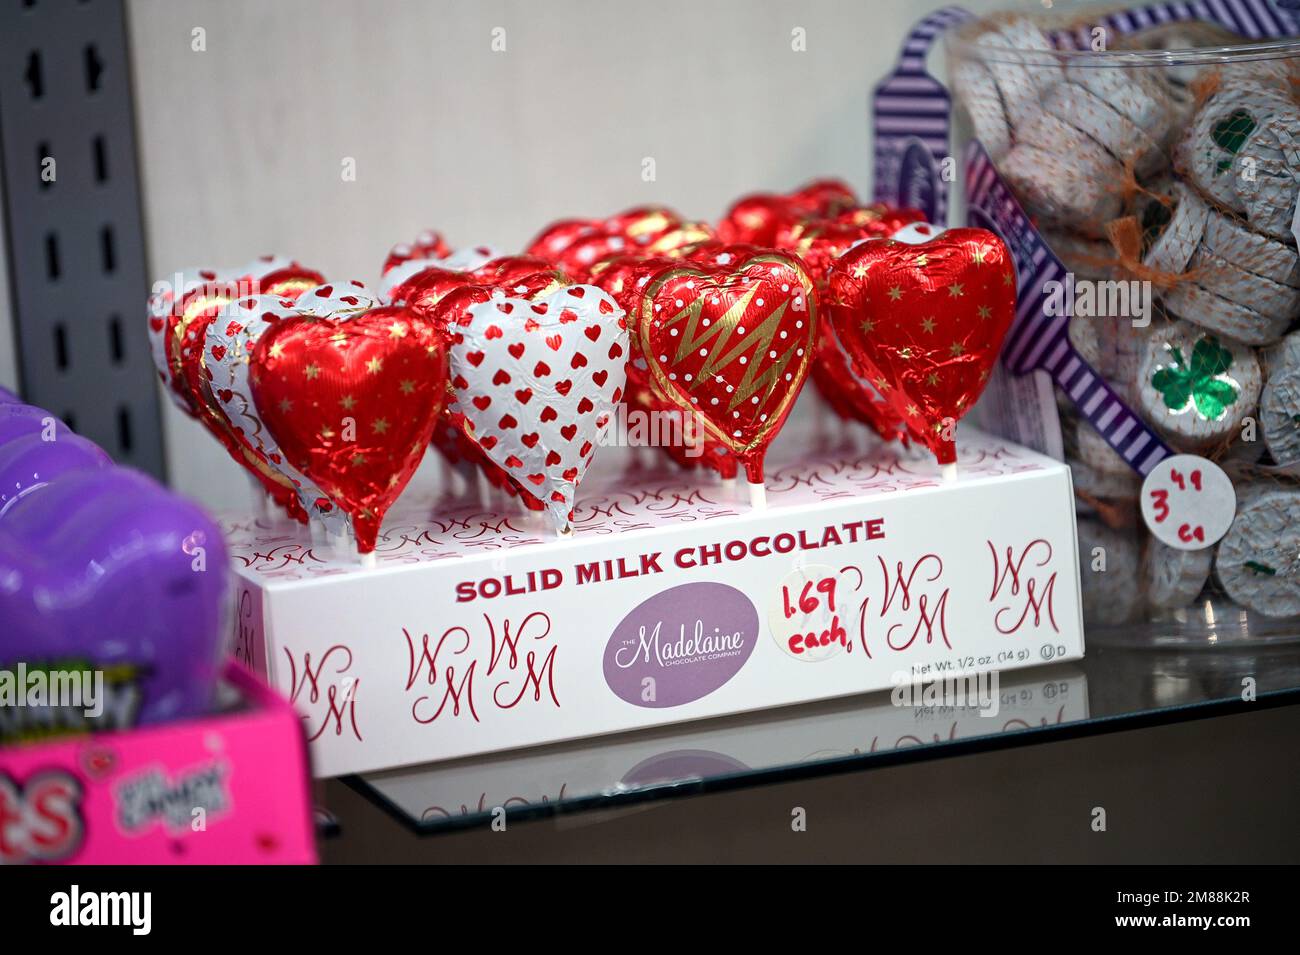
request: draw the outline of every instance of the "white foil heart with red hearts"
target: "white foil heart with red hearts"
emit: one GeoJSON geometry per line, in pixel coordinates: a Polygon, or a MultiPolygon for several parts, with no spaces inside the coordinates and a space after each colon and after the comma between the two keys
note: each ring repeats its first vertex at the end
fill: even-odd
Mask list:
{"type": "Polygon", "coordinates": [[[500,296],[469,306],[453,327],[451,362],[455,399],[448,411],[465,416],[467,432],[493,461],[544,503],[558,531],[567,530],[577,488],[614,417],[625,387],[628,333],[624,312],[607,293],[591,285],[568,286],[535,301],[500,296]]]}
{"type": "Polygon", "coordinates": [[[148,324],[148,337],[152,359],[165,391],[175,405],[188,415],[193,413],[190,406],[178,389],[173,377],[166,351],[167,321],[179,302],[189,293],[208,283],[235,281],[238,277],[238,271],[231,269],[189,269],[177,273],[168,280],[155,281],[147,302],[148,324]]]}
{"type": "MultiPolygon", "coordinates": [[[[204,342],[204,362],[213,396],[233,428],[240,432],[271,467],[286,477],[296,489],[300,503],[311,517],[320,519],[333,535],[346,531],[346,517],[310,479],[296,469],[285,459],[269,429],[264,426],[253,401],[250,383],[250,358],[261,335],[278,321],[300,315],[302,311],[293,301],[275,296],[259,295],[239,299],[229,305],[207,327],[204,342]]],[[[316,297],[318,304],[325,298],[316,297]]]]}
{"type": "Polygon", "coordinates": [[[359,279],[335,283],[328,283],[306,290],[295,300],[294,305],[297,311],[317,317],[343,320],[387,304],[386,300],[374,293],[359,279]]]}

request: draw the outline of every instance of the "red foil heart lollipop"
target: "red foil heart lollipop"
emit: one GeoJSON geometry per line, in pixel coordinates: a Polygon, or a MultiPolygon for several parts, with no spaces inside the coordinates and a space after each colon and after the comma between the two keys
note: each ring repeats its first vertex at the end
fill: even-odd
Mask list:
{"type": "MultiPolygon", "coordinates": [[[[539,256],[527,255],[511,255],[493,259],[473,272],[474,281],[479,284],[508,289],[518,280],[546,272],[556,274],[550,261],[539,256]]],[[[513,294],[525,294],[520,291],[513,294]]]]}
{"type": "MultiPolygon", "coordinates": [[[[647,360],[641,351],[639,332],[634,327],[630,336],[630,353],[627,364],[627,386],[625,398],[630,429],[634,423],[633,414],[656,416],[661,423],[659,432],[682,437],[682,443],[667,442],[656,446],[681,466],[691,468],[703,465],[715,470],[725,479],[734,479],[738,470],[736,459],[724,446],[708,439],[699,428],[686,429],[696,423],[696,417],[686,417],[673,398],[657,391],[647,360]]],[[[664,255],[642,257],[634,255],[625,255],[600,263],[593,278],[593,283],[609,293],[627,314],[634,325],[639,321],[641,299],[646,287],[658,272],[681,266],[681,260],[664,255]]],[[[697,250],[686,257],[718,265],[697,250]]],[[[765,252],[755,247],[746,247],[744,256],[765,252]]],[[[735,260],[724,256],[723,265],[735,260]]]]}
{"type": "Polygon", "coordinates": [[[870,241],[849,250],[830,267],[826,306],[835,330],[856,365],[887,399],[912,433],[932,450],[941,465],[955,465],[955,422],[972,407],[982,391],[1015,314],[1015,271],[1002,240],[987,230],[965,228],[938,230],[927,241],[914,225],[893,238],[870,241]]]}
{"type": "Polygon", "coordinates": [[[525,251],[527,255],[553,261],[567,248],[579,240],[592,235],[600,234],[603,230],[595,221],[587,219],[566,219],[557,221],[549,225],[530,242],[525,251]]]}
{"type": "Polygon", "coordinates": [[[632,208],[614,215],[605,220],[603,224],[604,230],[612,234],[622,235],[636,246],[647,247],[659,237],[683,225],[684,219],[674,210],[660,206],[643,206],[632,208]]]}
{"type": "Polygon", "coordinates": [[[865,423],[885,441],[900,440],[908,444],[909,433],[906,424],[890,402],[884,399],[874,385],[854,369],[851,356],[838,339],[826,313],[822,317],[811,378],[818,392],[836,415],[843,419],[865,423]]]}
{"type": "Polygon", "coordinates": [[[826,276],[832,263],[854,245],[865,239],[889,237],[908,224],[924,222],[924,214],[914,209],[898,209],[878,204],[871,206],[850,208],[833,217],[804,219],[797,223],[782,227],[777,234],[776,247],[797,254],[805,263],[819,289],[824,289],[826,276]]]}
{"type": "MultiPolygon", "coordinates": [[[[629,316],[634,315],[640,303],[640,298],[645,286],[657,271],[682,264],[677,259],[661,256],[645,256],[634,254],[628,254],[603,260],[593,270],[591,282],[612,296],[629,316]]],[[[634,341],[633,350],[637,347],[634,341]]]]}
{"type": "Polygon", "coordinates": [[[628,316],[631,328],[628,342],[627,385],[623,399],[627,406],[629,431],[637,423],[633,415],[647,416],[641,421],[660,421],[659,434],[681,435],[681,443],[668,442],[655,445],[685,469],[705,464],[726,477],[736,477],[736,459],[726,452],[707,455],[707,443],[697,431],[686,431],[681,410],[673,400],[656,391],[646,358],[641,352],[641,338],[634,326],[640,320],[641,298],[654,275],[665,269],[679,268],[681,261],[665,255],[648,256],[624,255],[599,262],[591,282],[610,294],[628,316]],[[690,443],[687,437],[700,439],[690,443]]]}
{"type": "MultiPolygon", "coordinates": [[[[913,209],[895,209],[879,203],[870,206],[846,208],[831,218],[808,219],[781,228],[777,240],[778,247],[794,252],[806,263],[824,301],[827,275],[832,264],[852,246],[866,239],[891,236],[906,224],[923,222],[923,214],[913,209]]],[[[840,417],[866,423],[887,441],[908,434],[904,422],[868,381],[854,371],[851,358],[829,326],[829,318],[824,308],[812,377],[817,390],[840,417]]]]}
{"type": "Polygon", "coordinates": [[[231,270],[241,288],[240,296],[264,294],[294,301],[305,291],[316,287],[325,282],[324,276],[319,272],[303,265],[292,258],[275,255],[264,255],[238,269],[231,270]]]}
{"type": "Polygon", "coordinates": [[[418,309],[428,309],[454,290],[473,283],[473,274],[466,272],[435,267],[429,267],[415,274],[393,287],[389,293],[389,301],[394,305],[407,304],[418,309]]]}
{"type": "Polygon", "coordinates": [[[407,261],[416,260],[441,259],[451,255],[452,249],[440,234],[432,230],[426,230],[417,236],[413,242],[397,244],[393,247],[384,263],[382,271],[386,273],[407,261]]]}
{"type": "Polygon", "coordinates": [[[554,261],[557,267],[581,281],[589,281],[595,268],[607,260],[629,254],[634,254],[637,250],[624,235],[611,233],[597,233],[583,237],[572,244],[555,257],[554,261]]]}
{"type": "Polygon", "coordinates": [[[394,247],[385,262],[378,290],[381,295],[391,301],[394,291],[425,271],[435,268],[453,272],[471,273],[500,257],[501,253],[487,245],[466,247],[443,254],[437,254],[448,247],[437,237],[438,242],[430,244],[400,244],[394,247]]]}
{"type": "Polygon", "coordinates": [[[648,245],[646,251],[648,255],[661,255],[680,258],[688,256],[693,252],[707,246],[719,244],[715,230],[707,222],[685,222],[658,237],[648,245]]]}
{"type": "Polygon", "coordinates": [[[447,395],[447,350],[445,338],[429,320],[404,307],[387,306],[341,320],[301,318],[282,321],[262,334],[253,352],[252,393],[259,414],[289,462],[308,477],[351,517],[359,550],[363,554],[371,552],[385,512],[407,484],[424,454],[447,395]]]}
{"type": "Polygon", "coordinates": [[[790,194],[757,193],[743,197],[733,204],[717,227],[718,238],[725,243],[748,243],[766,247],[775,247],[779,230],[806,218],[831,216],[848,207],[857,205],[859,201],[849,186],[837,180],[816,180],[790,194]]]}
{"type": "MultiPolygon", "coordinates": [[[[527,254],[548,259],[578,281],[590,278],[590,270],[600,261],[629,252],[646,252],[659,237],[689,225],[689,235],[699,232],[699,224],[688,224],[673,210],[657,206],[645,206],[629,209],[603,220],[568,219],[554,223],[542,231],[527,247],[527,254]]],[[[686,231],[681,239],[685,243],[686,231]]]]}
{"type": "Polygon", "coordinates": [[[724,266],[686,264],[658,272],[642,294],[636,330],[656,391],[685,412],[698,415],[709,437],[725,447],[744,467],[751,486],[763,484],[763,456],[792,407],[811,364],[817,323],[816,296],[811,278],[797,258],[773,251],[724,266]]]}
{"type": "Polygon", "coordinates": [[[321,273],[294,264],[267,273],[261,276],[251,276],[255,281],[254,287],[260,288],[262,293],[294,301],[306,291],[320,286],[326,280],[321,273]]]}

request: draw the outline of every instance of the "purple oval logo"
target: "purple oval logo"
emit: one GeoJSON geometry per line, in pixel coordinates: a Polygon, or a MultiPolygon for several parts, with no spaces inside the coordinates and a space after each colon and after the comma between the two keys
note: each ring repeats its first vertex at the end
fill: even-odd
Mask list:
{"type": "Polygon", "coordinates": [[[648,708],[674,707],[699,700],[727,683],[744,665],[757,644],[759,624],[758,611],[741,591],[726,585],[705,582],[680,585],[651,597],[632,610],[614,630],[604,653],[604,676],[611,690],[627,703],[648,708]]]}

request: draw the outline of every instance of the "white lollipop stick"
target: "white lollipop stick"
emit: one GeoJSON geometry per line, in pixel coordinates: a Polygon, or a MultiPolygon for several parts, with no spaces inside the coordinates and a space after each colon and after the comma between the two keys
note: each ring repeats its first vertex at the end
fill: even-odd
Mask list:
{"type": "Polygon", "coordinates": [[[340,528],[336,531],[332,531],[326,526],[325,538],[327,547],[332,554],[349,554],[354,553],[354,545],[345,527],[340,528]]]}
{"type": "Polygon", "coordinates": [[[248,478],[250,494],[250,502],[251,510],[255,517],[262,521],[267,521],[272,516],[268,506],[270,504],[269,497],[261,484],[253,475],[249,474],[248,478]]]}
{"type": "Polygon", "coordinates": [[[951,483],[957,481],[957,466],[955,462],[953,463],[941,465],[941,472],[942,478],[945,483],[951,483]]]}
{"type": "Polygon", "coordinates": [[[448,478],[446,487],[450,498],[457,499],[463,498],[466,494],[468,489],[468,484],[463,474],[449,466],[447,474],[448,478]]]}
{"type": "Polygon", "coordinates": [[[724,494],[728,497],[734,497],[737,481],[733,475],[732,477],[722,477],[720,483],[724,494]]]}
{"type": "Polygon", "coordinates": [[[818,406],[813,416],[812,440],[814,444],[819,444],[824,443],[828,432],[828,427],[827,419],[834,413],[823,403],[818,406]]]}
{"type": "Polygon", "coordinates": [[[755,510],[765,509],[767,504],[766,497],[766,491],[764,483],[747,482],[751,508],[755,510]]]}

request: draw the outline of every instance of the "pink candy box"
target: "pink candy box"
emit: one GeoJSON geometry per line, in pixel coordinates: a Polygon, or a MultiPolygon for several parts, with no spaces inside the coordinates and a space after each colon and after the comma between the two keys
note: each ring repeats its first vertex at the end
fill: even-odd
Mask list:
{"type": "Polygon", "coordinates": [[[305,745],[300,720],[290,705],[233,660],[227,664],[223,680],[239,702],[217,715],[130,730],[0,748],[0,864],[30,862],[89,864],[308,864],[316,862],[305,745]]]}

